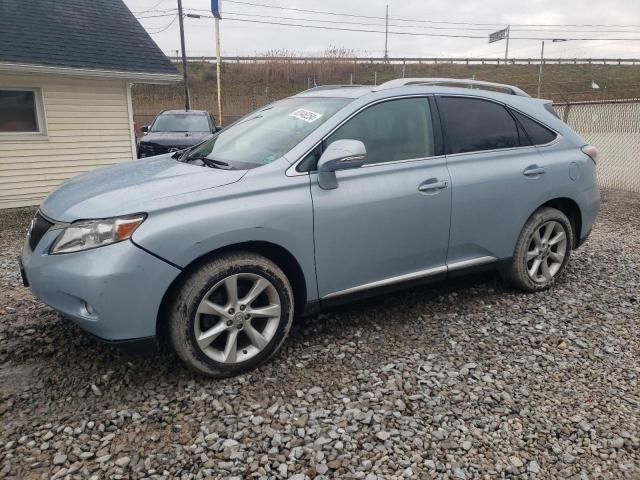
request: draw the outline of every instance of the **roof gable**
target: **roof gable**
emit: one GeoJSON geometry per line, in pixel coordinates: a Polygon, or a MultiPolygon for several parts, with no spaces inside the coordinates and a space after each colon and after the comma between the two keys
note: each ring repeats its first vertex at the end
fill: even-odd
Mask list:
{"type": "Polygon", "coordinates": [[[0,5],[0,62],[98,70],[161,74],[177,74],[175,68],[139,23],[121,0],[1,0],[0,5]]]}

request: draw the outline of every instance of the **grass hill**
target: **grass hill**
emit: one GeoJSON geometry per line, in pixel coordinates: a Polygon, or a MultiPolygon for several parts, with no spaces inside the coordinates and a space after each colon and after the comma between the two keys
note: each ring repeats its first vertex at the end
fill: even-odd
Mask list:
{"type": "MultiPolygon", "coordinates": [[[[271,61],[262,63],[224,63],[222,76],[223,84],[223,106],[226,123],[260,106],[301,91],[313,85],[358,83],[371,85],[402,77],[403,64],[365,63],[344,59],[311,61],[304,63],[291,62],[284,58],[275,58],[271,61]]],[[[640,98],[640,65],[545,64],[543,71],[541,97],[551,99],[555,102],[640,98]],[[598,89],[592,88],[592,82],[598,85],[598,89]]],[[[406,64],[404,73],[406,77],[439,77],[472,78],[516,85],[533,96],[537,95],[539,65],[510,65],[420,64],[406,64]]],[[[134,85],[133,102],[135,115],[142,124],[149,120],[159,111],[170,108],[181,108],[183,104],[183,89],[181,84],[168,86],[134,85]]],[[[216,114],[216,94],[215,65],[204,62],[190,62],[189,67],[192,108],[209,110],[216,114]]]]}

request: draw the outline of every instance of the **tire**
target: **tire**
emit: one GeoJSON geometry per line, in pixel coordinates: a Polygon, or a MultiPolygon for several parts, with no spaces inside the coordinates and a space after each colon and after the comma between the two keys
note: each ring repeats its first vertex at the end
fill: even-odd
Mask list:
{"type": "Polygon", "coordinates": [[[175,352],[188,367],[206,376],[220,378],[237,375],[261,365],[273,356],[281,347],[289,332],[293,318],[294,306],[292,290],[288,279],[278,266],[266,258],[250,252],[236,252],[223,255],[199,267],[188,276],[179,289],[174,299],[168,320],[169,339],[175,352]]]}
{"type": "Polygon", "coordinates": [[[543,207],[534,212],[525,224],[518,239],[510,266],[502,272],[505,281],[515,288],[528,292],[535,292],[545,290],[551,287],[563,272],[568,262],[574,242],[574,234],[571,223],[565,214],[555,208],[543,207]]]}

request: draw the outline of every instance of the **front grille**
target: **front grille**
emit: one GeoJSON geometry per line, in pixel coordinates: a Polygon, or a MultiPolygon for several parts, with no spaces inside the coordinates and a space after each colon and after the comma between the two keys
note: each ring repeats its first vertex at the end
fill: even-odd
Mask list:
{"type": "Polygon", "coordinates": [[[164,154],[169,152],[171,147],[169,147],[153,144],[142,144],[140,150],[140,152],[146,156],[152,156],[164,154]]]}
{"type": "Polygon", "coordinates": [[[28,238],[29,245],[32,251],[34,250],[42,238],[45,234],[53,225],[53,223],[44,218],[38,211],[33,219],[29,233],[28,238]]]}

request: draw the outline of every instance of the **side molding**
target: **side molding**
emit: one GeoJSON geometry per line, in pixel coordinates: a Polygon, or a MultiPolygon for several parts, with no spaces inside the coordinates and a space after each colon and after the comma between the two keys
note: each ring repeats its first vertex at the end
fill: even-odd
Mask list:
{"type": "Polygon", "coordinates": [[[393,277],[365,284],[353,287],[329,294],[322,297],[323,300],[354,293],[374,288],[387,286],[403,282],[417,279],[434,275],[441,273],[445,273],[447,270],[447,266],[442,266],[393,277]]]}
{"type": "Polygon", "coordinates": [[[322,297],[321,300],[327,300],[376,288],[389,286],[401,283],[437,275],[439,274],[451,272],[493,263],[498,261],[497,257],[487,256],[451,263],[447,265],[418,271],[407,274],[392,277],[360,285],[328,294],[322,297]]]}

